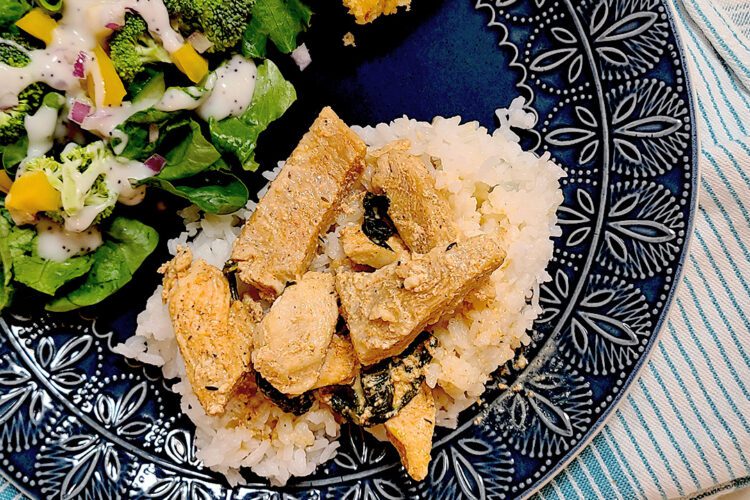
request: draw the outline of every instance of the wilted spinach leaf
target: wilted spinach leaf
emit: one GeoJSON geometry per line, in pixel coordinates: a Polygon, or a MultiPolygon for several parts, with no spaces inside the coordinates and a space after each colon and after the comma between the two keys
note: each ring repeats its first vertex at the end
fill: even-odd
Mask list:
{"type": "Polygon", "coordinates": [[[82,307],[96,304],[115,293],[131,280],[133,275],[143,262],[155,249],[159,238],[156,230],[136,220],[118,217],[105,232],[105,243],[92,254],[93,264],[80,287],[61,297],[53,299],[45,308],[50,311],[57,312],[69,311],[82,307]]]}
{"type": "Polygon", "coordinates": [[[297,36],[309,26],[312,14],[311,10],[298,0],[257,0],[252,10],[251,20],[247,27],[242,40],[242,52],[246,57],[259,58],[265,57],[267,41],[269,38],[282,53],[291,53],[297,46],[297,36]]]}
{"type": "Polygon", "coordinates": [[[396,229],[387,213],[389,208],[390,201],[386,195],[378,195],[368,192],[365,196],[363,201],[364,211],[364,221],[362,225],[362,231],[372,242],[386,249],[392,250],[387,241],[392,235],[396,234],[396,229]]]}
{"type": "Polygon", "coordinates": [[[69,282],[84,275],[90,270],[94,260],[91,255],[73,257],[61,262],[54,261],[31,255],[22,255],[13,260],[13,274],[16,281],[47,295],[54,295],[59,288],[69,282]]]}
{"type": "Polygon", "coordinates": [[[209,128],[212,142],[220,151],[234,155],[239,161],[245,170],[255,171],[258,167],[254,155],[259,135],[267,128],[270,123],[281,117],[296,99],[296,92],[292,84],[286,81],[276,65],[267,60],[258,67],[255,90],[250,106],[241,116],[228,118],[218,121],[213,119],[209,120],[209,128]]]}
{"type": "Polygon", "coordinates": [[[248,189],[242,181],[232,174],[221,170],[215,170],[211,170],[186,179],[182,179],[179,183],[160,178],[159,176],[146,179],[140,182],[146,185],[155,186],[167,192],[189,201],[208,213],[225,214],[235,212],[246,205],[249,195],[248,189]]]}
{"type": "Polygon", "coordinates": [[[183,140],[167,152],[164,156],[167,161],[166,165],[157,176],[161,179],[170,181],[187,178],[202,172],[208,169],[221,159],[221,155],[207,139],[203,136],[199,124],[192,119],[185,126],[180,128],[180,134],[187,134],[183,140]]]}

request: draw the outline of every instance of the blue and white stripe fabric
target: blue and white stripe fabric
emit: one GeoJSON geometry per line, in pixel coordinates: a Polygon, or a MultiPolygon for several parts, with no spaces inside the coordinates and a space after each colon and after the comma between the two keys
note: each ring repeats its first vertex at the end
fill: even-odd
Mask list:
{"type": "Polygon", "coordinates": [[[659,341],[640,376],[602,431],[574,461],[538,494],[541,499],[602,498],[708,498],[750,485],[750,0],[671,0],[696,94],[696,112],[701,142],[699,207],[690,252],[671,313],[659,341]]]}

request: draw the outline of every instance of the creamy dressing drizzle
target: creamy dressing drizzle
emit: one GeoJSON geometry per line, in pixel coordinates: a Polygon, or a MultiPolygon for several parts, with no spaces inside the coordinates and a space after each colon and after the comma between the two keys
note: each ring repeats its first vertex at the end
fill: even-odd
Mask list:
{"type": "MultiPolygon", "coordinates": [[[[89,61],[93,61],[91,50],[111,32],[105,25],[109,23],[123,24],[125,11],[131,10],[137,12],[144,18],[152,35],[159,40],[167,51],[173,53],[185,43],[183,37],[171,27],[168,13],[162,0],[65,0],[63,15],[53,33],[52,43],[45,49],[28,51],[31,59],[30,64],[22,68],[14,68],[0,63],[0,79],[3,83],[0,93],[0,109],[16,105],[18,94],[29,85],[35,82],[43,82],[56,89],[78,95],[83,93],[79,79],[73,76],[73,66],[80,52],[87,52],[89,61]]],[[[95,71],[96,65],[91,64],[90,68],[95,71]]],[[[101,79],[97,78],[95,82],[99,84],[101,79]]]]}
{"type": "Polygon", "coordinates": [[[24,120],[25,127],[28,139],[28,146],[26,160],[44,155],[52,148],[54,137],[58,122],[58,110],[48,106],[42,105],[34,115],[27,115],[24,120]]]}
{"type": "Polygon", "coordinates": [[[92,252],[102,244],[102,236],[100,231],[95,227],[90,228],[86,231],[80,232],[72,232],[65,230],[62,226],[46,219],[44,219],[37,224],[37,240],[36,238],[37,251],[40,257],[54,261],[61,262],[75,256],[87,254],[92,252]]]}
{"type": "Polygon", "coordinates": [[[135,102],[124,101],[120,106],[97,106],[96,111],[84,119],[81,128],[95,133],[101,137],[108,138],[113,137],[113,132],[116,127],[138,112],[147,109],[155,104],[159,101],[159,97],[142,99],[135,102]]]}
{"type": "MultiPolygon", "coordinates": [[[[93,164],[84,172],[78,175],[85,177],[87,172],[99,173],[95,176],[91,175],[81,180],[80,185],[87,190],[100,175],[104,174],[106,183],[110,191],[117,194],[117,202],[127,205],[136,205],[143,200],[146,190],[145,186],[134,187],[130,182],[153,176],[154,172],[142,163],[122,158],[113,158],[106,160],[106,165],[102,168],[93,164]]],[[[99,214],[108,204],[79,207],[74,209],[72,214],[64,216],[65,222],[65,230],[73,232],[81,232],[87,230],[99,214]]]]}
{"type": "Polygon", "coordinates": [[[32,61],[26,66],[21,68],[14,68],[0,63],[0,80],[2,84],[0,91],[0,109],[15,106],[18,102],[18,94],[29,85],[36,82],[43,82],[55,89],[67,92],[73,91],[77,85],[80,89],[79,81],[72,75],[72,66],[66,62],[62,55],[48,50],[34,50],[28,52],[32,61]]]}
{"type": "Polygon", "coordinates": [[[236,55],[216,69],[214,82],[210,94],[197,109],[197,114],[205,120],[212,118],[219,120],[232,116],[237,116],[243,113],[250,104],[254,93],[257,71],[256,65],[251,61],[246,59],[240,55],[236,55]]]}
{"type": "Polygon", "coordinates": [[[118,202],[127,205],[135,205],[141,202],[145,196],[146,188],[145,186],[134,187],[130,181],[138,181],[152,176],[156,173],[141,162],[119,158],[111,162],[107,176],[106,181],[110,189],[118,193],[118,202]]]}
{"type": "MultiPolygon", "coordinates": [[[[73,76],[73,66],[81,51],[86,53],[89,71],[93,73],[97,96],[103,96],[101,79],[91,50],[112,32],[105,26],[110,23],[123,24],[126,10],[136,11],[144,18],[152,35],[172,54],[184,44],[182,36],[171,27],[168,13],[162,0],[65,0],[63,16],[53,34],[53,41],[46,49],[27,51],[32,62],[23,68],[13,68],[0,63],[0,109],[16,105],[20,91],[35,82],[43,82],[55,89],[66,93],[69,100],[86,98],[81,80],[73,76]]],[[[169,89],[162,97],[136,103],[126,102],[117,107],[104,107],[100,101],[92,114],[83,121],[82,128],[109,138],[113,137],[117,126],[135,113],[154,105],[161,110],[197,109],[197,113],[204,119],[220,119],[239,115],[247,109],[253,97],[257,72],[256,64],[236,54],[216,70],[209,79],[207,88],[169,89]]],[[[40,255],[55,260],[62,260],[94,249],[101,244],[101,234],[90,225],[106,205],[71,208],[74,214],[65,216],[64,228],[45,220],[38,225],[38,243],[40,255]]],[[[69,175],[80,176],[79,189],[90,187],[103,172],[107,185],[117,196],[117,201],[127,205],[139,204],[145,194],[145,186],[135,187],[130,182],[153,176],[154,172],[142,163],[121,158],[111,158],[105,169],[89,167],[86,172],[70,171],[69,175]]],[[[50,149],[58,122],[56,109],[42,107],[35,115],[26,117],[25,123],[29,140],[28,157],[41,156],[50,149]]]]}
{"type": "Polygon", "coordinates": [[[192,110],[200,106],[210,91],[196,87],[187,87],[185,88],[173,87],[167,89],[163,96],[155,106],[157,110],[169,112],[184,110],[192,110]]]}

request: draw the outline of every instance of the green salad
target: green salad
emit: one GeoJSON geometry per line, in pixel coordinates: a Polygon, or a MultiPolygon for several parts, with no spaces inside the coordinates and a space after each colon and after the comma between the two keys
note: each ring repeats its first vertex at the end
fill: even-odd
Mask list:
{"type": "Polygon", "coordinates": [[[298,46],[298,35],[310,25],[311,10],[298,0],[0,0],[0,285],[0,311],[10,305],[15,292],[25,287],[45,296],[46,310],[60,312],[97,304],[123,287],[158,245],[158,233],[147,223],[122,216],[119,206],[139,204],[148,191],[182,199],[208,213],[229,214],[247,205],[249,193],[239,174],[259,168],[255,156],[258,137],[296,101],[296,91],[266,54],[291,54],[301,67],[309,57],[304,46],[298,46]]]}

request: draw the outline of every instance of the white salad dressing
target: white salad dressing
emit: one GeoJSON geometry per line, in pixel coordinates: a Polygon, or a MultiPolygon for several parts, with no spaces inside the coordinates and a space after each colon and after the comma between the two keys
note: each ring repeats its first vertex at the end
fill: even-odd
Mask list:
{"type": "Polygon", "coordinates": [[[171,53],[180,48],[184,42],[183,37],[171,27],[168,12],[162,0],[65,0],[63,15],[53,37],[53,46],[71,52],[74,61],[80,50],[91,50],[95,44],[112,32],[105,25],[110,24],[123,25],[126,11],[135,11],[145,20],[152,35],[161,41],[165,49],[171,53]]]}
{"type": "Polygon", "coordinates": [[[57,90],[66,91],[73,91],[75,87],[79,85],[79,80],[72,75],[72,67],[61,55],[47,50],[32,50],[27,52],[31,60],[27,66],[18,68],[0,64],[0,81],[2,85],[0,89],[0,109],[15,106],[18,102],[18,94],[29,85],[36,82],[42,82],[57,90]]]}
{"type": "Polygon", "coordinates": [[[52,148],[54,137],[58,122],[58,110],[49,106],[42,105],[34,115],[27,115],[24,119],[24,123],[28,139],[28,147],[26,160],[44,155],[52,148]]]}
{"type": "Polygon", "coordinates": [[[209,96],[205,100],[197,109],[197,114],[205,120],[212,118],[219,120],[232,116],[237,116],[243,113],[250,105],[254,92],[258,67],[252,62],[239,55],[236,55],[215,70],[215,80],[209,96]]]}
{"type": "Polygon", "coordinates": [[[113,137],[113,131],[117,126],[125,121],[137,112],[147,109],[155,104],[159,101],[159,96],[155,96],[157,97],[140,99],[135,102],[126,101],[118,106],[97,106],[95,111],[84,119],[81,128],[92,132],[104,138],[113,137]]]}
{"type": "MultiPolygon", "coordinates": [[[[2,84],[0,91],[0,109],[16,105],[18,94],[29,85],[35,82],[43,82],[58,90],[73,93],[81,93],[80,80],[73,75],[73,66],[80,52],[86,52],[90,64],[93,59],[91,52],[95,45],[111,32],[106,26],[108,23],[123,24],[126,11],[131,10],[140,14],[145,20],[152,35],[159,40],[169,53],[173,53],[183,45],[184,41],[183,37],[171,27],[168,13],[162,0],[65,0],[63,15],[53,33],[52,42],[45,50],[26,51],[32,60],[26,67],[14,68],[0,63],[0,80],[2,84]]],[[[89,69],[94,70],[95,65],[89,65],[89,69]]],[[[96,78],[95,83],[102,79],[96,78]]]]}
{"type": "Polygon", "coordinates": [[[108,186],[114,191],[118,193],[118,202],[122,204],[131,206],[139,203],[143,200],[146,190],[146,186],[134,187],[130,181],[138,181],[154,176],[155,172],[141,162],[120,158],[111,162],[106,179],[108,186]]]}
{"type": "Polygon", "coordinates": [[[168,112],[172,112],[182,110],[192,110],[200,106],[208,94],[208,90],[194,87],[172,87],[167,89],[159,101],[154,107],[158,110],[168,112]]]}
{"type": "Polygon", "coordinates": [[[94,226],[83,232],[71,232],[66,230],[61,226],[47,219],[43,219],[37,225],[37,236],[36,243],[39,256],[45,259],[61,262],[75,256],[91,253],[102,244],[102,233],[94,226]]]}
{"type": "Polygon", "coordinates": [[[83,172],[79,171],[76,163],[69,163],[63,164],[63,182],[67,182],[72,189],[63,187],[61,192],[62,204],[64,210],[65,230],[72,232],[82,232],[88,229],[100,213],[112,206],[117,202],[127,205],[134,205],[140,203],[145,195],[145,186],[135,187],[131,184],[131,180],[136,181],[155,175],[153,171],[140,162],[123,158],[107,157],[108,158],[94,160],[83,172]],[[104,176],[110,197],[97,204],[85,205],[80,193],[88,192],[100,176],[104,176]]]}

